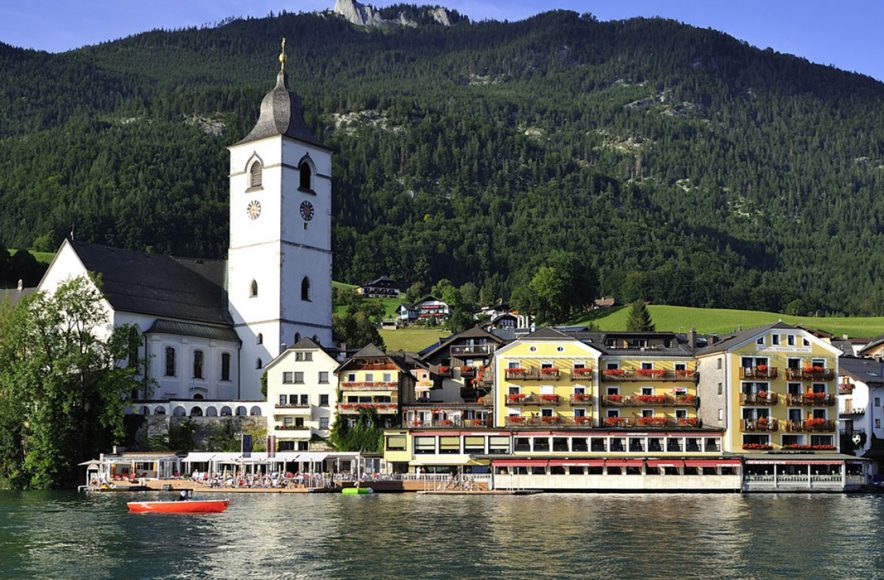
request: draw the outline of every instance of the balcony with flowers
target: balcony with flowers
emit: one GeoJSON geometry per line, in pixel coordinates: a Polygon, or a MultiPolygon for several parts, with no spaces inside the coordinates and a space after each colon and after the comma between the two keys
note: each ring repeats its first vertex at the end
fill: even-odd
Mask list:
{"type": "Polygon", "coordinates": [[[593,400],[592,396],[587,394],[572,394],[569,401],[572,406],[588,406],[592,404],[593,400]]]}
{"type": "Polygon", "coordinates": [[[340,389],[343,391],[388,391],[397,390],[399,385],[398,382],[368,381],[353,381],[349,382],[344,382],[340,383],[340,389]]]}
{"type": "Polygon", "coordinates": [[[774,406],[778,404],[778,394],[764,390],[760,390],[755,393],[741,393],[740,398],[740,404],[743,405],[770,406],[774,406]]]}
{"type": "Polygon", "coordinates": [[[739,373],[740,379],[776,379],[778,376],[778,367],[770,367],[766,365],[758,365],[754,367],[741,367],[739,373]]]}
{"type": "Polygon", "coordinates": [[[539,378],[538,369],[532,369],[521,367],[514,367],[505,369],[505,376],[506,380],[535,380],[539,378]]]}
{"type": "Polygon", "coordinates": [[[817,393],[809,391],[802,394],[787,394],[787,405],[814,406],[833,406],[836,402],[836,398],[833,394],[822,392],[817,393]]]}
{"type": "Polygon", "coordinates": [[[696,370],[680,369],[676,370],[656,369],[645,369],[605,369],[601,371],[601,379],[607,381],[640,381],[644,382],[655,381],[683,381],[696,382],[699,378],[699,374],[696,370]]]}
{"type": "Polygon", "coordinates": [[[557,380],[563,375],[558,368],[554,367],[541,367],[539,370],[539,378],[542,380],[557,380]]]}
{"type": "Polygon", "coordinates": [[[827,381],[835,379],[834,369],[825,368],[819,365],[812,365],[808,364],[800,368],[792,368],[786,369],[786,378],[789,380],[816,381],[827,381]]]}
{"type": "Polygon", "coordinates": [[[838,393],[842,395],[848,395],[853,393],[855,386],[853,383],[847,382],[843,382],[838,384],[838,393]]]}
{"type": "Polygon", "coordinates": [[[742,450],[753,451],[769,451],[773,449],[772,445],[768,443],[742,443],[742,450]]]}
{"type": "Polygon", "coordinates": [[[833,445],[814,445],[792,444],[782,445],[782,450],[797,451],[835,451],[836,447],[833,445]]]}
{"type": "Polygon", "coordinates": [[[398,404],[393,402],[360,402],[358,403],[339,403],[337,409],[344,414],[357,414],[363,410],[373,410],[380,414],[398,414],[398,404]]]}
{"type": "Polygon", "coordinates": [[[545,426],[550,427],[554,426],[559,427],[592,426],[592,419],[589,417],[573,417],[561,415],[543,416],[518,416],[513,415],[505,417],[505,422],[506,426],[518,427],[521,426],[545,426]]]}
{"type": "Polygon", "coordinates": [[[778,420],[774,418],[761,417],[757,419],[745,419],[741,420],[741,431],[746,432],[775,432],[779,430],[779,425],[778,420]]]}
{"type": "Polygon", "coordinates": [[[836,427],[836,422],[822,418],[810,418],[803,421],[786,421],[786,432],[828,432],[835,431],[836,427]]]}
{"type": "Polygon", "coordinates": [[[625,396],[617,394],[603,396],[602,401],[603,406],[637,407],[660,406],[665,406],[669,407],[676,405],[676,398],[666,395],[641,395],[625,396]]]}
{"type": "Polygon", "coordinates": [[[572,377],[576,380],[587,379],[591,379],[593,376],[593,369],[590,367],[573,367],[571,370],[572,377]]]}

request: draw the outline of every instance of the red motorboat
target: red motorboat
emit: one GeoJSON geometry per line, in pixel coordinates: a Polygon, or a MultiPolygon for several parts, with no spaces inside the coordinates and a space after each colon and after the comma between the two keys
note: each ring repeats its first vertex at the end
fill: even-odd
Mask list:
{"type": "Polygon", "coordinates": [[[205,500],[190,499],[181,501],[154,501],[132,502],[127,503],[130,513],[183,513],[187,514],[200,513],[220,513],[227,509],[230,503],[230,499],[216,500],[205,500]]]}

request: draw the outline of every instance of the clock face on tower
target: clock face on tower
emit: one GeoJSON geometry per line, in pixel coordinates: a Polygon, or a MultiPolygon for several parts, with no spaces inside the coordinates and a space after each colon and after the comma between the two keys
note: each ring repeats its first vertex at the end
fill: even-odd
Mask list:
{"type": "Polygon", "coordinates": [[[312,220],[314,213],[314,209],[312,204],[308,201],[303,201],[300,206],[300,214],[302,218],[306,221],[312,220]]]}
{"type": "Polygon", "coordinates": [[[256,219],[260,216],[261,210],[261,204],[257,200],[253,200],[248,204],[247,209],[247,214],[250,219],[256,219]]]}

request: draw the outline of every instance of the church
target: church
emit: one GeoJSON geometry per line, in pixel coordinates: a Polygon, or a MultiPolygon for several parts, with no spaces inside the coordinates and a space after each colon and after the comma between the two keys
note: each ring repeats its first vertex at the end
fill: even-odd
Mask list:
{"type": "Polygon", "coordinates": [[[227,260],[187,259],[102,246],[69,239],[63,242],[37,289],[51,293],[63,282],[79,275],[92,281],[102,294],[109,321],[108,328],[131,323],[144,338],[138,357],[153,388],[138,395],[141,400],[197,399],[214,400],[262,400],[260,381],[265,365],[290,346],[307,337],[326,348],[332,346],[331,151],[320,143],[304,122],[301,100],[287,85],[284,39],[276,85],[263,97],[258,121],[247,137],[229,147],[229,244],[227,260]]]}

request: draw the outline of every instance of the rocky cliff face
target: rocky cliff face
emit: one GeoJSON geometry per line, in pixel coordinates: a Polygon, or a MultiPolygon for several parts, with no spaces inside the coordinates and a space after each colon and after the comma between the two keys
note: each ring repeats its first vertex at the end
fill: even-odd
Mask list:
{"type": "Polygon", "coordinates": [[[355,0],[336,0],[333,12],[345,18],[351,23],[362,26],[378,27],[398,25],[402,26],[415,27],[425,24],[437,24],[445,26],[449,26],[466,18],[454,12],[439,6],[425,6],[414,9],[393,6],[385,9],[378,9],[370,5],[360,3],[355,0]]]}

